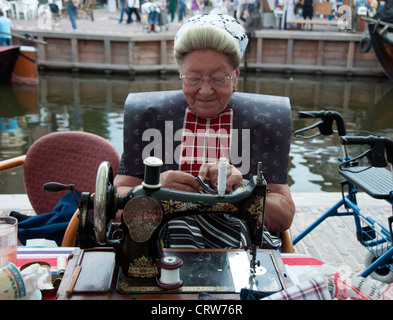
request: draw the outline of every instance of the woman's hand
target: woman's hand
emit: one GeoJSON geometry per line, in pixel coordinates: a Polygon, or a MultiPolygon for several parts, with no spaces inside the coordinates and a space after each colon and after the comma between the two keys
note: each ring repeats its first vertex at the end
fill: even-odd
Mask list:
{"type": "MultiPolygon", "coordinates": [[[[232,165],[227,163],[226,193],[234,190],[238,187],[243,184],[243,178],[241,172],[232,165]]],[[[216,191],[217,189],[218,171],[219,161],[215,163],[209,163],[203,164],[200,168],[199,175],[202,181],[209,177],[212,186],[216,191]]]]}
{"type": "Polygon", "coordinates": [[[172,189],[190,192],[198,192],[202,190],[202,187],[196,179],[195,177],[190,174],[185,172],[169,170],[161,173],[160,178],[161,185],[166,188],[170,188],[172,189]]]}

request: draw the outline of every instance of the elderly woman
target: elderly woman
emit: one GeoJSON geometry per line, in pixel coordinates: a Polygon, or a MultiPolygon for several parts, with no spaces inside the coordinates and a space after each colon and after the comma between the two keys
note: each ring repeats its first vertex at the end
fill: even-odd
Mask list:
{"type": "MultiPolygon", "coordinates": [[[[236,88],[240,72],[239,67],[242,56],[247,46],[248,40],[243,28],[235,19],[226,15],[210,15],[193,16],[179,30],[175,38],[174,54],[179,70],[182,87],[188,106],[185,112],[183,132],[193,136],[201,125],[216,124],[218,129],[230,132],[232,126],[233,112],[227,105],[236,88]]],[[[220,248],[242,247],[248,245],[247,228],[243,221],[224,215],[202,216],[186,217],[170,221],[162,234],[165,245],[173,247],[220,248]]],[[[179,167],[175,170],[168,170],[161,173],[161,183],[163,187],[192,192],[199,192],[202,188],[194,176],[198,174],[202,180],[209,178],[212,186],[216,185],[218,173],[218,159],[223,156],[229,158],[228,150],[221,148],[215,152],[213,158],[206,157],[207,151],[200,153],[204,146],[195,146],[187,136],[182,139],[179,167]]],[[[290,228],[295,210],[288,184],[271,184],[267,185],[271,190],[266,197],[265,224],[269,231],[280,232],[290,228]]],[[[121,165],[115,180],[118,194],[126,194],[133,187],[141,183],[143,179],[133,174],[133,169],[121,165]]],[[[229,163],[226,184],[228,193],[242,184],[243,180],[242,172],[229,163]]]]}

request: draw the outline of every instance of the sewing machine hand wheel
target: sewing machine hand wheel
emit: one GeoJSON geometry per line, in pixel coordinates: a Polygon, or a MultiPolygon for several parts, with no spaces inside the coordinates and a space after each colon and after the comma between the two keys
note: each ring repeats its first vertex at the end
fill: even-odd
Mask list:
{"type": "Polygon", "coordinates": [[[105,245],[108,239],[107,234],[107,227],[110,222],[112,217],[109,217],[108,213],[113,207],[113,198],[114,194],[113,179],[113,173],[112,168],[109,162],[105,161],[100,164],[97,172],[96,185],[95,189],[94,202],[94,229],[97,242],[101,245],[105,245]]]}

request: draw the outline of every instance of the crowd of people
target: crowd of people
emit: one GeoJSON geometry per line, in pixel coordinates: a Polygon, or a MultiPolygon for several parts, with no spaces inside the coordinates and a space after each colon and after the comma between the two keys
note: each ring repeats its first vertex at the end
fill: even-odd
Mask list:
{"type": "Polygon", "coordinates": [[[128,23],[143,23],[148,25],[148,32],[157,31],[157,26],[166,26],[171,22],[180,22],[181,25],[189,17],[201,14],[211,13],[222,14],[229,14],[239,21],[246,22],[247,17],[254,12],[257,5],[256,0],[169,0],[121,0],[120,5],[120,14],[119,23],[125,21],[128,23]]]}
{"type": "MultiPolygon", "coordinates": [[[[119,22],[122,23],[126,14],[127,16],[127,23],[137,22],[146,24],[148,32],[160,30],[160,27],[165,26],[168,30],[168,23],[173,22],[180,22],[181,25],[188,18],[196,15],[209,13],[224,14],[232,16],[238,21],[247,29],[252,28],[253,18],[254,14],[267,9],[271,12],[272,8],[268,8],[268,1],[246,0],[121,0],[120,9],[120,17],[119,22]]],[[[279,28],[284,29],[294,29],[295,25],[285,22],[288,20],[293,20],[297,17],[312,20],[314,15],[314,5],[321,0],[276,0],[275,4],[282,8],[282,16],[279,28]]],[[[356,0],[352,2],[353,4],[353,20],[356,21],[356,14],[360,6],[368,6],[369,2],[375,0],[356,0]]],[[[332,15],[337,14],[337,0],[329,0],[332,4],[332,15]]]]}
{"type": "MultiPolygon", "coordinates": [[[[267,0],[166,0],[117,0],[117,4],[120,14],[118,23],[138,23],[143,24],[145,32],[160,32],[162,28],[169,29],[169,24],[174,22],[182,24],[190,17],[201,14],[211,13],[226,14],[232,16],[248,30],[254,28],[253,24],[259,20],[255,17],[261,12],[273,11],[272,4],[267,0]]],[[[275,21],[276,28],[285,29],[296,29],[296,25],[286,22],[299,18],[312,20],[314,15],[314,7],[317,2],[324,2],[329,1],[332,5],[332,12],[331,16],[337,15],[337,10],[340,0],[274,0],[274,7],[282,9],[282,15],[279,15],[280,21],[275,21]]],[[[65,0],[64,5],[71,24],[69,31],[73,31],[77,30],[77,11],[85,1],[81,0],[65,0]]],[[[375,11],[375,6],[376,0],[352,0],[352,20],[353,24],[352,28],[356,31],[357,17],[358,8],[367,8],[368,12],[375,11]]],[[[0,28],[8,30],[10,22],[6,14],[0,17],[0,28]]],[[[52,5],[55,7],[58,1],[54,0],[50,7],[52,14],[56,13],[52,5]]],[[[9,41],[7,36],[0,35],[0,39],[7,39],[2,42],[9,41]]],[[[58,12],[61,8],[55,8],[58,12]]]]}

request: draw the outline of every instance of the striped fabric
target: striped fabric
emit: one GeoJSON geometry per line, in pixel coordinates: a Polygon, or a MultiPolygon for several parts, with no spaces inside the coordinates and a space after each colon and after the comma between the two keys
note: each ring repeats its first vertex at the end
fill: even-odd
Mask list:
{"type": "Polygon", "coordinates": [[[170,239],[169,243],[171,248],[241,248],[246,246],[249,242],[247,228],[244,222],[238,219],[225,215],[208,215],[204,216],[190,216],[173,220],[168,223],[168,231],[170,235],[170,239]]]}
{"type": "MultiPolygon", "coordinates": [[[[225,110],[217,117],[210,119],[201,118],[187,108],[185,114],[183,130],[183,139],[181,147],[180,170],[195,175],[199,174],[199,169],[202,164],[208,162],[215,162],[221,157],[225,157],[229,160],[231,141],[231,132],[233,117],[233,113],[232,109],[225,110]]],[[[247,228],[246,224],[242,221],[227,215],[207,215],[203,216],[190,216],[170,221],[166,229],[162,234],[169,234],[169,239],[164,240],[164,244],[169,247],[174,248],[236,248],[243,247],[249,244],[247,228]]]]}

